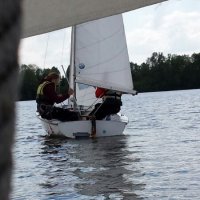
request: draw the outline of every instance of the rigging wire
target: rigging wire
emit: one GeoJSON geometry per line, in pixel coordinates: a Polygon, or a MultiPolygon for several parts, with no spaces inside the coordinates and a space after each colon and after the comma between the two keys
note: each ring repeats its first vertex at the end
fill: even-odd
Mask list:
{"type": "MultiPolygon", "coordinates": [[[[65,70],[64,69],[63,62],[64,48],[66,36],[66,29],[64,29],[63,34],[64,32],[63,37],[63,38],[62,42],[63,40],[62,45],[61,56],[60,60],[60,64],[63,70],[63,72],[69,86],[69,81],[65,70]]],[[[69,104],[69,98],[68,100],[68,106],[69,104]]]]}
{"type": "Polygon", "coordinates": [[[61,56],[60,63],[62,67],[63,65],[63,60],[64,48],[66,37],[66,28],[64,31],[64,36],[62,46],[61,56]]]}
{"type": "Polygon", "coordinates": [[[50,37],[50,33],[48,33],[47,36],[47,41],[45,50],[44,59],[43,68],[45,68],[46,62],[47,52],[49,40],[50,37]]]}

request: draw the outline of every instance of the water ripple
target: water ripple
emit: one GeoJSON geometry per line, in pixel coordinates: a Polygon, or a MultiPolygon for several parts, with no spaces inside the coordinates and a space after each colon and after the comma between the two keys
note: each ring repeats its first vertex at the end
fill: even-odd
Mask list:
{"type": "Polygon", "coordinates": [[[50,138],[46,136],[38,120],[34,117],[35,109],[35,102],[31,101],[25,102],[17,102],[17,121],[15,145],[13,150],[15,167],[13,178],[13,190],[11,199],[18,200],[28,199],[41,200],[64,200],[68,199],[93,200],[105,200],[109,199],[120,200],[136,200],[140,199],[159,200],[198,200],[200,195],[200,164],[199,160],[200,152],[200,141],[199,136],[200,124],[199,120],[200,106],[200,90],[189,90],[187,91],[180,91],[149,93],[140,94],[134,97],[125,95],[123,98],[123,105],[122,112],[128,116],[130,121],[125,131],[126,136],[120,137],[102,138],[94,140],[68,140],[64,138],[50,138]]]}

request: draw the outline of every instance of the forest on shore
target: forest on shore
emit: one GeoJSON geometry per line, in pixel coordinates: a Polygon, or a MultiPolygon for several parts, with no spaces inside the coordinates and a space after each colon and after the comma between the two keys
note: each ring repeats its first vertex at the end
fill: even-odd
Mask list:
{"type": "MultiPolygon", "coordinates": [[[[190,56],[186,55],[175,55],[169,54],[165,56],[161,53],[154,52],[147,60],[140,65],[130,62],[130,66],[134,83],[134,89],[139,92],[147,92],[164,91],[177,90],[192,89],[196,89],[200,88],[200,53],[195,53],[190,56]]],[[[19,100],[35,100],[36,96],[37,87],[46,75],[51,71],[55,71],[60,72],[56,67],[46,69],[42,69],[34,64],[26,65],[22,64],[20,67],[19,74],[20,79],[19,83],[19,100]]],[[[60,84],[58,88],[59,92],[63,93],[67,91],[68,85],[66,78],[62,75],[60,84]]]]}

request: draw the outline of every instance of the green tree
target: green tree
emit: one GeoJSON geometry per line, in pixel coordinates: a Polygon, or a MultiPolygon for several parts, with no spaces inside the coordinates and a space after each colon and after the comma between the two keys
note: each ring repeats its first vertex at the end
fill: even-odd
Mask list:
{"type": "Polygon", "coordinates": [[[168,54],[166,58],[162,53],[154,52],[151,57],[147,59],[146,63],[142,63],[141,65],[133,64],[135,63],[130,63],[130,65],[134,82],[135,89],[140,92],[157,91],[172,90],[187,89],[191,89],[200,88],[200,54],[193,54],[191,57],[187,55],[174,55],[168,54]]]}
{"type": "Polygon", "coordinates": [[[38,81],[36,76],[35,75],[36,70],[36,66],[32,65],[22,65],[20,69],[20,88],[20,97],[19,95],[20,100],[30,100],[35,99],[37,84],[38,86],[38,81]]]}
{"type": "MultiPolygon", "coordinates": [[[[169,54],[165,57],[162,53],[158,52],[154,52],[146,61],[140,65],[130,62],[130,66],[132,74],[135,89],[140,92],[166,91],[167,90],[191,89],[200,88],[200,53],[195,53],[190,56],[186,55],[173,55],[169,54]]],[[[21,65],[19,73],[21,82],[20,93],[20,100],[31,100],[35,99],[36,95],[36,91],[38,86],[41,82],[48,74],[50,72],[54,71],[60,73],[58,69],[54,67],[46,69],[42,69],[35,65],[21,65]]],[[[58,88],[59,92],[66,93],[68,89],[68,83],[66,79],[62,75],[60,85],[58,88]]],[[[69,67],[66,73],[69,78],[69,67]]]]}

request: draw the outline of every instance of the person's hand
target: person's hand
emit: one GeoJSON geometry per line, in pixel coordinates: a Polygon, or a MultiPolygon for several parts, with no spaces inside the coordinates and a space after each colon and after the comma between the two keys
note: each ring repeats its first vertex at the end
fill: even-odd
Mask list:
{"type": "Polygon", "coordinates": [[[72,88],[69,88],[68,93],[70,95],[74,94],[74,92],[72,88]]]}

